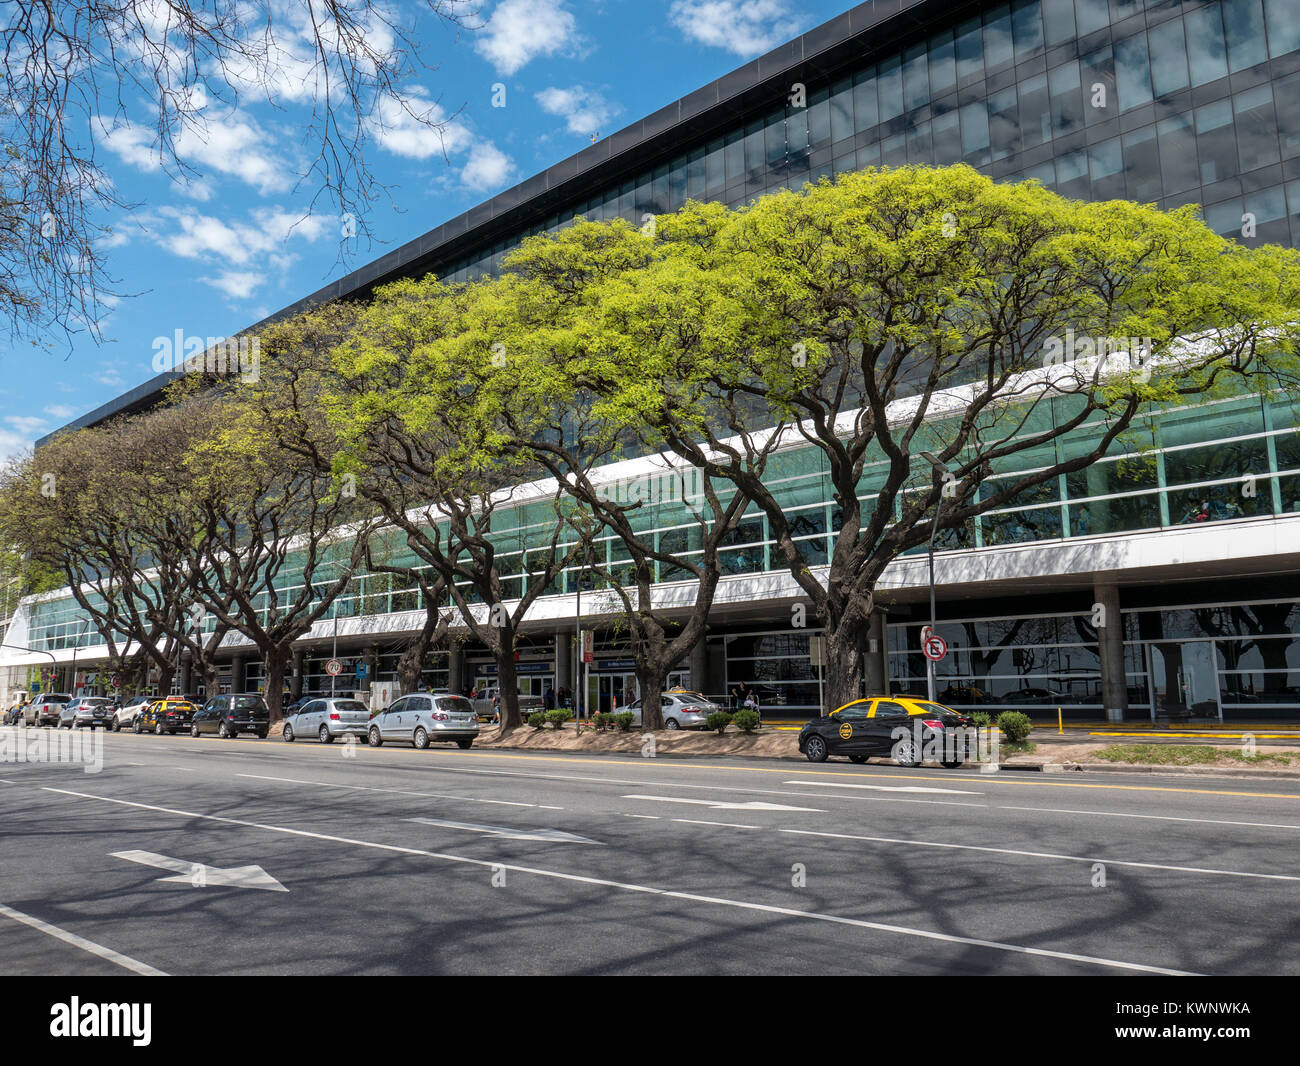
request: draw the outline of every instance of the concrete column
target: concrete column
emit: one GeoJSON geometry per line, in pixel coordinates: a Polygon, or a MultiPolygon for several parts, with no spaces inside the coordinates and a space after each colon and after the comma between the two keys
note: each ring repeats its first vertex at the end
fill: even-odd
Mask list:
{"type": "Polygon", "coordinates": [[[464,686],[464,650],[461,644],[453,642],[448,647],[448,689],[454,694],[459,694],[464,686]]]}
{"type": "Polygon", "coordinates": [[[712,679],[710,675],[707,641],[707,630],[692,649],[690,655],[691,684],[692,688],[701,693],[709,693],[712,679]]]}
{"type": "Polygon", "coordinates": [[[246,665],[244,655],[233,655],[231,662],[231,693],[243,693],[246,689],[246,665]]]}
{"type": "Polygon", "coordinates": [[[573,635],[568,630],[555,632],[555,685],[557,692],[561,687],[573,690],[573,661],[575,640],[573,635]]]}
{"type": "Polygon", "coordinates": [[[192,693],[193,683],[193,664],[190,655],[184,655],[181,662],[180,677],[180,690],[182,694],[189,695],[192,693]]]}
{"type": "Polygon", "coordinates": [[[303,673],[305,650],[296,646],[292,651],[291,674],[290,691],[293,699],[297,701],[303,694],[303,673]]]}
{"type": "Polygon", "coordinates": [[[887,644],[885,637],[885,616],[883,611],[875,609],[870,616],[864,656],[864,672],[867,695],[888,695],[887,644]]]}
{"type": "Polygon", "coordinates": [[[1127,689],[1124,663],[1121,607],[1118,587],[1112,583],[1097,581],[1094,585],[1094,613],[1098,604],[1102,609],[1098,630],[1102,685],[1102,700],[1107,721],[1118,722],[1123,720],[1127,709],[1127,689]]]}

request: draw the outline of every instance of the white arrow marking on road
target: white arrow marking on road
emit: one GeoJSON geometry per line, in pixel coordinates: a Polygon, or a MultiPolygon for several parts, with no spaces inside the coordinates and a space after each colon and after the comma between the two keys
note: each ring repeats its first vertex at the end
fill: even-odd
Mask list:
{"type": "Polygon", "coordinates": [[[159,878],[159,882],[189,883],[201,887],[235,887],[284,892],[290,891],[257,865],[228,868],[217,868],[173,858],[145,851],[131,850],[111,854],[111,856],[160,869],[174,871],[175,876],[159,878]]]}
{"type": "Polygon", "coordinates": [[[740,803],[702,799],[644,795],[624,795],[623,799],[646,800],[706,806],[713,809],[726,810],[740,810],[827,813],[823,810],[804,807],[778,804],[761,801],[751,801],[740,803]]]}
{"type": "Polygon", "coordinates": [[[984,793],[965,790],[916,786],[889,786],[853,783],[845,783],[797,779],[783,782],[788,785],[813,785],[825,787],[834,787],[908,793],[962,794],[971,795],[980,795],[984,793]]]}
{"type": "Polygon", "coordinates": [[[466,823],[417,817],[408,819],[406,821],[492,835],[512,839],[593,844],[603,846],[601,842],[556,829],[528,830],[497,826],[466,823]]]}

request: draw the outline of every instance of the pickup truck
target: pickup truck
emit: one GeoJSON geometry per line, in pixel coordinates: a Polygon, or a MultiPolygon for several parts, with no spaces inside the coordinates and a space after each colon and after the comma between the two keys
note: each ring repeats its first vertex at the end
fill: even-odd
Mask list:
{"type": "MultiPolygon", "coordinates": [[[[471,701],[474,707],[476,717],[481,721],[494,721],[493,701],[498,692],[498,688],[491,688],[478,698],[471,701]]],[[[542,696],[522,695],[518,697],[521,714],[525,720],[532,712],[544,710],[544,701],[542,696]]]]}

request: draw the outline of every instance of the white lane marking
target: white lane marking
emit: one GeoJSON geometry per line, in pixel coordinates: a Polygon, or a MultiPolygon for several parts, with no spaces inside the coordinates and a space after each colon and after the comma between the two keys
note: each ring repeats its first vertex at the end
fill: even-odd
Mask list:
{"type": "Polygon", "coordinates": [[[996,809],[1032,812],[1077,814],[1082,815],[1156,820],[1178,822],[1249,827],[1274,828],[1300,830],[1300,825],[1283,823],[1262,823],[1256,822],[1195,818],[1088,810],[1058,809],[999,805],[996,809]]]}
{"type": "Polygon", "coordinates": [[[915,786],[889,786],[858,783],[847,783],[799,779],[784,781],[783,784],[792,785],[845,788],[889,792],[913,793],[950,794],[983,795],[983,793],[968,790],[915,786]]]}
{"type": "Polygon", "coordinates": [[[746,829],[758,829],[761,827],[735,823],[728,823],[691,819],[679,818],[675,818],[670,820],[677,823],[699,824],[702,825],[728,827],[746,829]]]}
{"type": "Polygon", "coordinates": [[[357,790],[399,795],[421,798],[436,798],[497,805],[532,808],[538,805],[530,803],[441,794],[367,786],[295,779],[239,773],[234,776],[245,778],[288,783],[314,785],[320,787],[357,790]]]}
{"type": "Polygon", "coordinates": [[[603,843],[558,829],[543,829],[533,830],[468,823],[419,817],[404,819],[404,821],[491,835],[511,839],[550,842],[561,842],[595,844],[603,847],[603,843]]]}
{"type": "Polygon", "coordinates": [[[823,832],[781,828],[780,832],[801,835],[807,835],[868,842],[971,851],[1026,857],[1092,863],[1101,862],[1108,865],[1191,873],[1286,881],[1300,881],[1300,876],[1193,867],[1119,860],[1094,856],[1083,856],[1049,853],[971,845],[823,832]]]}
{"type": "Polygon", "coordinates": [[[80,936],[0,903],[0,915],[12,919],[82,950],[120,966],[142,976],[169,976],[166,972],[80,936]]]}
{"type": "Polygon", "coordinates": [[[553,810],[563,810],[566,809],[560,806],[546,805],[537,805],[538,809],[553,810]]]}
{"type": "Polygon", "coordinates": [[[649,820],[659,820],[659,816],[648,815],[644,814],[624,813],[623,816],[633,818],[649,820]]]}
{"type": "Polygon", "coordinates": [[[0,783],[7,784],[14,784],[16,783],[7,779],[0,779],[0,783]]]}
{"type": "Polygon", "coordinates": [[[197,772],[197,768],[177,766],[164,766],[160,768],[170,769],[182,772],[197,772]]]}
{"type": "Polygon", "coordinates": [[[159,869],[172,871],[175,876],[159,878],[157,882],[187,883],[195,887],[234,887],[284,892],[290,891],[256,864],[229,868],[220,868],[173,858],[155,853],[138,850],[109,853],[113,857],[159,869]]]}
{"type": "Polygon", "coordinates": [[[928,930],[886,924],[817,912],[664,889],[592,877],[394,845],[175,809],[43,786],[44,791],[112,804],[312,839],[493,869],[499,869],[596,887],[617,889],[629,892],[829,923],[942,942],[1132,971],[1175,976],[1200,976],[1195,973],[1143,964],[965,937],[928,930]]]}
{"type": "Polygon", "coordinates": [[[764,801],[751,801],[740,803],[691,798],[633,794],[622,796],[623,799],[664,802],[706,806],[712,809],[739,810],[827,813],[818,809],[769,803],[764,801]]]}

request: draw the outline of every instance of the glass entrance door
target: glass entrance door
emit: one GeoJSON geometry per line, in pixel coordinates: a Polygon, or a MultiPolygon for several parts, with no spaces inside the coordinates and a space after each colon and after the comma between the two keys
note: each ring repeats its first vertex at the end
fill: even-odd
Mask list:
{"type": "Polygon", "coordinates": [[[637,698],[638,692],[635,673],[603,673],[591,676],[589,683],[595,694],[595,709],[601,712],[619,711],[623,709],[631,702],[637,698]]]}
{"type": "Polygon", "coordinates": [[[1215,648],[1212,641],[1172,641],[1149,644],[1151,685],[1154,715],[1223,719],[1219,698],[1215,648]]]}

